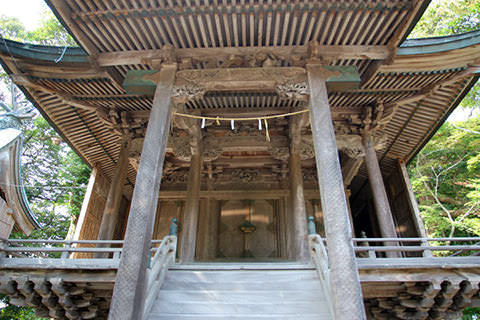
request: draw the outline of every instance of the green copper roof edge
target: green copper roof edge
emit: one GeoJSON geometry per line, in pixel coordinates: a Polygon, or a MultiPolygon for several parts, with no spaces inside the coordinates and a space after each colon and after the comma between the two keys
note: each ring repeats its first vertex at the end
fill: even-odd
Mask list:
{"type": "Polygon", "coordinates": [[[480,44],[480,30],[470,32],[456,35],[448,36],[405,40],[401,45],[397,52],[397,55],[409,55],[430,54],[444,52],[468,47],[480,44]]]}
{"type": "Polygon", "coordinates": [[[15,57],[20,57],[34,59],[44,61],[59,63],[64,62],[83,63],[87,63],[89,62],[87,53],[80,47],[50,46],[25,43],[0,38],[0,53],[8,55],[12,55],[15,57]]]}
{"type": "MultiPolygon", "coordinates": [[[[0,53],[27,58],[53,62],[61,62],[88,63],[88,55],[82,48],[78,47],[49,46],[23,43],[0,38],[0,53]]],[[[398,50],[397,55],[413,55],[439,53],[468,47],[480,44],[480,30],[451,36],[416,39],[409,39],[404,41],[398,50]]]]}

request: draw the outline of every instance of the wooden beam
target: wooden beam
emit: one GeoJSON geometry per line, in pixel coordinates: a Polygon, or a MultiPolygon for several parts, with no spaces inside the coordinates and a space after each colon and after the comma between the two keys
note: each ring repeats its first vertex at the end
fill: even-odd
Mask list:
{"type": "MultiPolygon", "coordinates": [[[[296,67],[267,67],[263,68],[226,68],[208,69],[188,70],[178,71],[176,79],[175,86],[192,88],[202,92],[215,91],[276,91],[279,85],[290,84],[298,84],[306,82],[306,73],[304,68],[296,67]]],[[[327,88],[332,91],[341,90],[349,90],[357,87],[360,80],[357,68],[353,66],[322,66],[322,71],[326,80],[327,88]]],[[[156,84],[157,70],[130,70],[126,76],[123,86],[128,94],[133,94],[152,95],[155,90],[156,84]]]]}
{"type": "MultiPolygon", "coordinates": [[[[189,59],[204,61],[211,59],[227,59],[232,56],[253,56],[263,54],[287,58],[293,56],[298,56],[306,58],[308,53],[308,46],[269,46],[265,47],[242,47],[216,48],[174,49],[176,60],[189,59]]],[[[350,59],[361,60],[376,59],[380,60],[385,59],[390,56],[391,52],[386,46],[339,45],[330,45],[328,46],[319,46],[318,53],[320,58],[324,58],[328,60],[350,59]]],[[[162,49],[152,49],[150,50],[138,50],[111,52],[100,53],[97,58],[97,62],[100,67],[110,66],[142,64],[147,60],[160,58],[162,54],[162,49]]]]}
{"type": "Polygon", "coordinates": [[[64,93],[47,87],[36,83],[32,81],[26,76],[22,75],[15,74],[10,76],[15,84],[31,89],[51,94],[57,96],[63,103],[88,111],[96,111],[97,109],[101,109],[101,107],[92,106],[84,102],[75,101],[68,95],[64,93]]]}

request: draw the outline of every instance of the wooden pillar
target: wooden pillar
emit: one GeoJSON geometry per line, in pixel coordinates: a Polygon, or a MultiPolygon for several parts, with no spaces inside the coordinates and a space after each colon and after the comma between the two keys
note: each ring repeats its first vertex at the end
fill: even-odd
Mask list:
{"type": "Polygon", "coordinates": [[[293,235],[294,245],[294,256],[297,261],[308,261],[309,257],[309,252],[307,238],[308,234],[307,229],[307,223],[305,203],[304,197],[303,178],[301,168],[301,159],[299,153],[291,153],[289,161],[290,175],[290,189],[292,204],[293,223],[294,231],[293,235]]]}
{"type": "Polygon", "coordinates": [[[158,198],[169,129],[172,113],[171,95],[176,72],[176,64],[162,65],[161,69],[157,74],[157,85],[147,128],[133,194],[124,245],[115,283],[109,315],[109,320],[132,319],[142,319],[144,306],[146,283],[146,273],[154,222],[154,218],[158,203],[158,198]]]}
{"type": "Polygon", "coordinates": [[[301,140],[301,129],[303,125],[304,119],[303,117],[291,117],[289,126],[290,130],[290,145],[289,170],[290,193],[293,219],[291,220],[293,223],[293,248],[294,253],[293,255],[297,261],[308,261],[309,257],[308,239],[306,209],[305,204],[303,182],[303,177],[301,165],[301,160],[299,147],[301,140]]]}
{"type": "Polygon", "coordinates": [[[366,319],[358,271],[352,240],[352,236],[342,176],[327,92],[325,74],[322,65],[307,65],[307,74],[310,91],[310,104],[312,131],[322,206],[324,216],[330,271],[330,280],[332,291],[332,301],[335,312],[335,320],[347,320],[366,319]]]}
{"type": "MultiPolygon", "coordinates": [[[[423,220],[420,215],[420,211],[418,205],[410,180],[408,172],[406,167],[405,162],[399,160],[398,165],[401,177],[407,194],[408,200],[408,204],[411,212],[413,216],[413,220],[418,235],[423,238],[427,238],[427,235],[423,220]]],[[[427,250],[423,252],[423,257],[432,257],[432,251],[427,250]]],[[[429,241],[422,241],[421,244],[423,246],[429,246],[429,241]]]]}
{"type": "MultiPolygon", "coordinates": [[[[370,187],[372,191],[374,203],[381,233],[383,238],[396,238],[397,236],[396,230],[385,187],[381,173],[372,138],[370,135],[365,135],[363,141],[365,152],[365,162],[368,174],[370,187]]],[[[398,256],[396,253],[394,256],[398,256]]]]}
{"type": "Polygon", "coordinates": [[[130,142],[128,138],[121,141],[119,158],[116,165],[111,182],[103,214],[99,232],[97,238],[99,240],[113,240],[114,232],[118,222],[119,210],[121,204],[123,193],[123,187],[128,171],[128,166],[129,162],[128,158],[130,142]]]}
{"type": "Polygon", "coordinates": [[[190,166],[186,199],[183,223],[183,228],[180,255],[180,262],[183,263],[193,262],[195,257],[195,253],[197,234],[198,221],[200,202],[201,175],[202,163],[202,157],[200,152],[192,154],[190,166]]]}
{"type": "Polygon", "coordinates": [[[427,235],[423,221],[420,215],[420,212],[417,201],[415,197],[406,166],[404,161],[398,161],[398,164],[401,175],[403,181],[402,181],[406,190],[408,198],[408,203],[410,210],[413,214],[413,220],[417,230],[418,235],[426,239],[427,235]]]}

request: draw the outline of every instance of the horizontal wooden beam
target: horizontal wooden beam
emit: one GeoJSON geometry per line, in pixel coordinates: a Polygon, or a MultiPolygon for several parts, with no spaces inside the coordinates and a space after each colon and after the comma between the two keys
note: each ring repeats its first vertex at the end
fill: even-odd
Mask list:
{"type": "MultiPolygon", "coordinates": [[[[306,85],[306,72],[304,68],[298,67],[265,67],[261,68],[228,68],[185,70],[177,72],[175,86],[183,91],[188,97],[201,96],[205,92],[233,91],[274,92],[283,93],[298,96],[307,95],[306,85]]],[[[335,91],[350,90],[357,87],[360,81],[360,77],[357,68],[353,66],[322,66],[326,80],[328,90],[335,91]]],[[[156,87],[157,70],[129,70],[122,85],[128,94],[152,95],[156,87]]]]}
{"type": "MultiPolygon", "coordinates": [[[[294,56],[306,58],[308,54],[308,46],[269,46],[267,47],[251,47],[253,48],[239,47],[217,48],[174,49],[174,55],[178,60],[187,59],[202,61],[206,61],[212,59],[226,59],[232,56],[253,56],[261,54],[271,55],[282,59],[287,59],[294,56]]],[[[385,46],[341,45],[318,46],[319,58],[323,58],[329,60],[333,59],[337,60],[342,59],[357,59],[362,60],[371,59],[378,60],[385,59],[391,54],[391,50],[385,46]]],[[[102,67],[106,66],[129,65],[142,64],[149,60],[161,59],[164,49],[152,49],[150,50],[138,50],[111,52],[100,53],[97,58],[98,65],[102,67]]]]}

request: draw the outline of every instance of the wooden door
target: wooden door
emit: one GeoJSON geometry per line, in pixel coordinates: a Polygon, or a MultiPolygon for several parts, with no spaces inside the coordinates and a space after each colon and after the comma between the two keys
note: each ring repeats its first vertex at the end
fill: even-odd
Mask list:
{"type": "Polygon", "coordinates": [[[222,202],[220,217],[217,256],[223,258],[249,258],[256,259],[275,258],[279,257],[279,251],[277,245],[277,228],[278,230],[276,206],[274,200],[230,200],[222,202]],[[241,232],[242,225],[247,227],[246,229],[256,229],[251,232],[241,232]]]}

